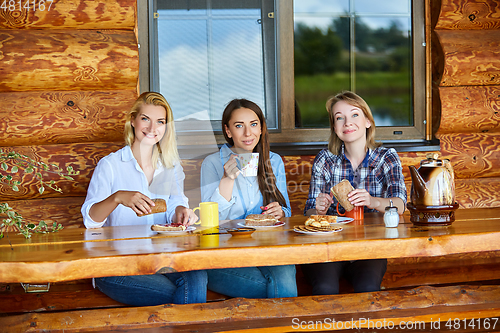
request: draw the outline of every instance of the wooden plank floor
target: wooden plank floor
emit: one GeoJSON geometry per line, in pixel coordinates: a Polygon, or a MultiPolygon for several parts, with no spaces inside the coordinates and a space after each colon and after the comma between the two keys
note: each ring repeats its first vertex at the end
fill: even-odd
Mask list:
{"type": "MultiPolygon", "coordinates": [[[[448,319],[462,319],[500,317],[500,286],[465,286],[431,287],[426,286],[408,290],[397,290],[368,293],[327,296],[315,296],[279,299],[245,299],[237,298],[221,302],[183,305],[166,305],[151,307],[106,309],[49,313],[31,313],[0,318],[0,327],[10,332],[134,332],[225,332],[240,333],[273,332],[296,332],[301,328],[308,329],[308,323],[324,323],[322,327],[314,327],[316,331],[327,331],[338,328],[343,329],[353,321],[358,323],[357,328],[369,328],[368,324],[382,329],[384,322],[398,325],[403,322],[420,322],[428,332],[432,324],[441,319],[441,329],[446,330],[445,324],[448,319]],[[331,327],[333,318],[337,322],[336,326],[331,327]]],[[[495,327],[500,331],[500,322],[495,327]]]]}

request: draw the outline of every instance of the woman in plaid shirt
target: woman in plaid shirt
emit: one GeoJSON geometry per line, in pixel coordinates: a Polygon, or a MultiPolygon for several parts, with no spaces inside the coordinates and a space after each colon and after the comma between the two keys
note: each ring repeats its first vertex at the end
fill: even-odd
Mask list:
{"type": "MultiPolygon", "coordinates": [[[[407,199],[407,194],[400,160],[395,150],[381,147],[375,141],[375,124],[370,108],[362,98],[351,92],[341,92],[327,101],[326,108],[329,113],[331,132],[328,149],[322,150],[316,157],[313,163],[309,195],[305,208],[305,215],[317,214],[324,215],[334,215],[337,200],[330,194],[330,188],[344,179],[349,180],[355,189],[347,197],[354,206],[364,206],[365,212],[384,212],[386,207],[392,204],[397,207],[400,214],[404,212],[407,199]]],[[[302,269],[305,276],[312,285],[314,295],[339,294],[339,278],[344,275],[353,285],[355,292],[378,291],[387,266],[387,259],[373,259],[342,262],[320,263],[303,265],[302,269]]]]}

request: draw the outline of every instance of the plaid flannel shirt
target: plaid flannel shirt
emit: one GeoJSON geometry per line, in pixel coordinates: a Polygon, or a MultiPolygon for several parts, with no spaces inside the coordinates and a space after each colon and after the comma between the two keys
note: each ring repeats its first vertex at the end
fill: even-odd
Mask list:
{"type": "MultiPolygon", "coordinates": [[[[351,163],[345,156],[344,151],[344,146],[342,146],[341,154],[337,155],[332,154],[327,148],[320,151],[313,162],[309,194],[305,207],[304,214],[310,209],[315,208],[317,196],[321,193],[330,193],[330,188],[344,179],[349,180],[354,188],[363,188],[367,190],[372,197],[380,197],[384,198],[397,197],[401,198],[406,206],[407,198],[407,192],[402,171],[401,163],[398,155],[394,148],[390,148],[378,147],[373,150],[369,149],[365,158],[362,163],[358,166],[357,170],[353,170],[351,163]]],[[[337,200],[333,197],[333,203],[329,208],[326,215],[336,215],[336,206],[337,200]]],[[[377,210],[365,208],[365,212],[372,212],[377,210]]]]}

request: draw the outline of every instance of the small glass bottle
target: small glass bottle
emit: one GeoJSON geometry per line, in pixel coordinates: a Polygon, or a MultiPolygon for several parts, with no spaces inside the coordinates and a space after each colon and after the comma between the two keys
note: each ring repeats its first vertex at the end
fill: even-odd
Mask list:
{"type": "Polygon", "coordinates": [[[391,199],[390,201],[391,205],[385,208],[384,219],[385,226],[388,227],[393,228],[398,226],[399,222],[399,216],[397,207],[393,206],[392,201],[391,199]]]}

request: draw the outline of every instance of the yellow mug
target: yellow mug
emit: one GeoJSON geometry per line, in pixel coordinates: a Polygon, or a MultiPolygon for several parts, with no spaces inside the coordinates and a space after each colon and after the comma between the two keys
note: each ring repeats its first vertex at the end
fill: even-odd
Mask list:
{"type": "Polygon", "coordinates": [[[193,212],[200,209],[200,220],[194,224],[201,224],[202,227],[215,227],[219,225],[219,220],[218,203],[214,202],[201,202],[199,206],[193,209],[193,212]]]}
{"type": "Polygon", "coordinates": [[[219,235],[200,235],[200,247],[203,248],[211,248],[218,247],[219,245],[219,235]]]}

